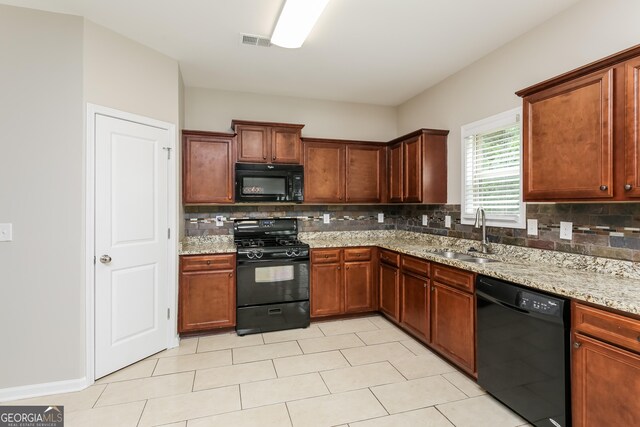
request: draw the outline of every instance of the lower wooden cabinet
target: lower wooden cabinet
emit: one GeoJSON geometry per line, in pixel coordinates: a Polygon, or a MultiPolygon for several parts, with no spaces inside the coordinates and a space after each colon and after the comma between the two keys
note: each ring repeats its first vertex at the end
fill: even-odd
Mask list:
{"type": "Polygon", "coordinates": [[[426,277],[422,277],[404,272],[402,274],[402,282],[401,313],[400,320],[402,325],[413,332],[428,342],[430,340],[429,303],[429,279],[426,277]]]}
{"type": "Polygon", "coordinates": [[[311,317],[315,317],[373,311],[377,310],[376,298],[375,275],[373,254],[374,248],[312,249],[311,256],[311,278],[310,283],[311,317]]]}
{"type": "Polygon", "coordinates": [[[386,314],[394,320],[399,322],[400,306],[400,296],[399,292],[400,288],[400,274],[398,264],[398,258],[395,253],[384,250],[380,250],[379,277],[380,284],[379,289],[379,307],[382,312],[386,314]]]}
{"type": "Polygon", "coordinates": [[[572,408],[573,426],[579,427],[612,426],[624,426],[637,425],[640,415],[640,346],[640,321],[580,304],[574,303],[572,307],[572,353],[571,357],[572,397],[572,408]]]}
{"type": "Polygon", "coordinates": [[[179,306],[178,317],[178,333],[187,332],[202,331],[225,327],[235,327],[236,301],[235,272],[235,254],[223,254],[225,255],[180,256],[180,263],[179,306]]]}

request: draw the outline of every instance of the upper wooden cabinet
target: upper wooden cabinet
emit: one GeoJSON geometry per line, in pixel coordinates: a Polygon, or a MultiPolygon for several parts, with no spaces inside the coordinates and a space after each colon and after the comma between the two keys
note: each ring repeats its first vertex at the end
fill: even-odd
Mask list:
{"type": "Polygon", "coordinates": [[[183,135],[183,204],[233,203],[234,149],[234,135],[223,133],[191,131],[184,130],[183,135]]]}
{"type": "Polygon", "coordinates": [[[389,201],[394,202],[417,203],[447,203],[447,139],[448,131],[442,130],[421,129],[393,140],[389,149],[389,160],[388,164],[389,170],[389,201]]]}
{"type": "Polygon", "coordinates": [[[598,200],[605,201],[636,200],[640,195],[640,108],[638,103],[640,99],[639,73],[640,69],[640,47],[635,47],[578,69],[517,92],[523,99],[523,179],[524,201],[561,201],[598,200]]]}
{"type": "Polygon", "coordinates": [[[232,126],[237,135],[237,161],[251,163],[274,163],[297,164],[301,163],[301,130],[304,125],[232,120],[232,126]]]}
{"type": "Polygon", "coordinates": [[[305,194],[305,202],[352,203],[379,203],[384,201],[386,196],[386,147],[378,143],[368,143],[360,141],[353,141],[304,138],[305,194]]]}

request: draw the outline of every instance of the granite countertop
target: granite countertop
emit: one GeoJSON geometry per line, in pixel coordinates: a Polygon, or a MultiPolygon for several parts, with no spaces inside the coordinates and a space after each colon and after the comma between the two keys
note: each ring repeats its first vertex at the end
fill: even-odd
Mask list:
{"type": "MultiPolygon", "coordinates": [[[[498,244],[491,244],[493,253],[488,255],[468,252],[469,248],[478,245],[477,241],[401,231],[354,231],[350,232],[338,232],[300,233],[299,238],[314,248],[376,246],[519,284],[563,296],[600,305],[640,316],[640,263],[498,244]],[[499,260],[500,262],[479,264],[445,258],[431,252],[449,250],[499,260]]],[[[235,252],[232,236],[210,236],[197,238],[189,237],[181,244],[180,255],[235,252]]]]}

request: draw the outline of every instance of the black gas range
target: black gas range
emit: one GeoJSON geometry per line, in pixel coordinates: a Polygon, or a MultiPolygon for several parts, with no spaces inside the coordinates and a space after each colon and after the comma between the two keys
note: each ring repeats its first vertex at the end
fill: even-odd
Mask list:
{"type": "Polygon", "coordinates": [[[297,239],[297,220],[288,218],[271,219],[239,220],[234,221],[234,239],[237,249],[237,302],[236,331],[240,335],[303,327],[307,327],[310,321],[309,310],[309,246],[297,239]]]}

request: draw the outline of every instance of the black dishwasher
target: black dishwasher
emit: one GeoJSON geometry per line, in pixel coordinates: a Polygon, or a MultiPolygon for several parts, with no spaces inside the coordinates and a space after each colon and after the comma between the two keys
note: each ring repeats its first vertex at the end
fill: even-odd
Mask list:
{"type": "Polygon", "coordinates": [[[569,304],[567,300],[529,289],[507,282],[479,275],[476,281],[477,335],[477,362],[478,384],[488,392],[535,426],[566,427],[571,425],[569,364],[570,336],[569,304]]]}

